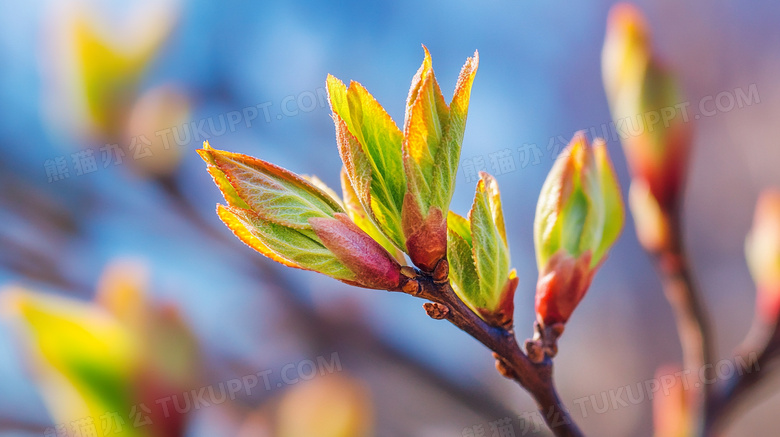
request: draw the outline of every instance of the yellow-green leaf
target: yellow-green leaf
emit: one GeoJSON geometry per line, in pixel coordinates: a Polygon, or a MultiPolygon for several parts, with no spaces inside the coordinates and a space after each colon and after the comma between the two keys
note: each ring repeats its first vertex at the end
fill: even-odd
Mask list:
{"type": "MultiPolygon", "coordinates": [[[[287,170],[261,160],[244,155],[207,148],[199,151],[204,160],[223,174],[234,190],[223,191],[230,205],[239,207],[240,203],[235,200],[235,195],[258,215],[265,220],[286,226],[301,229],[309,228],[308,219],[312,217],[332,217],[334,213],[343,212],[341,205],[330,195],[305,179],[287,170]]],[[[216,178],[218,185],[225,182],[221,176],[216,178]]]]}
{"type": "Polygon", "coordinates": [[[278,224],[263,218],[259,215],[250,210],[220,205],[219,210],[220,217],[228,217],[230,229],[239,229],[242,236],[242,241],[249,241],[251,246],[270,258],[280,262],[286,265],[314,271],[330,276],[336,279],[350,281],[355,280],[355,275],[334,256],[322,243],[312,229],[297,229],[278,224]]]}

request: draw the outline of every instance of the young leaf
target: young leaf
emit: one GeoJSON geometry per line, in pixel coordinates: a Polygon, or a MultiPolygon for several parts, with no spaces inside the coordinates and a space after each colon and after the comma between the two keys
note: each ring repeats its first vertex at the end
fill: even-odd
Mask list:
{"type": "Polygon", "coordinates": [[[477,187],[474,202],[469,217],[471,226],[474,258],[480,280],[480,288],[490,303],[495,305],[509,274],[510,257],[505,237],[503,218],[497,184],[494,178],[486,173],[482,172],[477,187]]]}
{"type": "Polygon", "coordinates": [[[497,183],[490,175],[483,173],[477,187],[474,203],[467,220],[451,211],[448,216],[448,247],[447,254],[450,265],[450,278],[453,289],[463,302],[484,319],[495,326],[509,327],[512,323],[514,292],[518,281],[514,270],[509,270],[510,262],[497,183]]]}
{"type": "Polygon", "coordinates": [[[216,182],[228,202],[228,206],[218,206],[218,215],[241,241],[269,258],[287,266],[318,272],[350,284],[371,288],[396,289],[400,281],[400,266],[382,246],[346,216],[343,205],[334,192],[318,179],[303,177],[271,164],[248,156],[215,150],[205,143],[205,148],[199,151],[216,182]]]}
{"type": "Polygon", "coordinates": [[[431,56],[425,47],[425,57],[422,65],[413,79],[408,98],[403,133],[371,95],[359,83],[351,82],[349,88],[332,76],[328,76],[327,85],[340,153],[351,185],[368,217],[395,246],[407,253],[415,265],[430,273],[446,255],[446,218],[454,187],[471,87],[478,62],[478,56],[468,59],[461,72],[453,99],[453,124],[450,123],[450,109],[446,103],[433,73],[431,56]]]}
{"type": "Polygon", "coordinates": [[[424,46],[425,56],[422,65],[413,79],[408,98],[404,128],[403,155],[408,188],[402,211],[407,250],[413,262],[423,270],[431,271],[446,253],[446,227],[445,220],[454,189],[454,184],[461,147],[470,91],[478,60],[477,56],[468,59],[460,75],[453,100],[455,111],[451,116],[451,109],[446,103],[434,75],[430,54],[424,46]]]}
{"type": "MultiPolygon", "coordinates": [[[[472,248],[469,241],[464,238],[460,232],[451,225],[448,229],[447,252],[447,257],[450,269],[449,274],[450,282],[453,289],[460,299],[476,313],[480,314],[480,308],[486,307],[487,303],[480,292],[480,282],[474,262],[472,248]]],[[[466,229],[470,233],[470,230],[466,229]]]]}
{"type": "Polygon", "coordinates": [[[623,204],[618,183],[603,140],[597,140],[592,148],[583,133],[577,133],[567,148],[557,159],[543,186],[537,206],[534,228],[534,237],[539,274],[536,299],[537,317],[542,324],[565,323],[587,290],[593,275],[600,265],[622,229],[624,219],[623,204]]]}
{"type": "Polygon", "coordinates": [[[344,207],[350,219],[359,227],[369,235],[397,259],[399,262],[404,263],[403,253],[391,243],[369,218],[359,201],[357,194],[353,188],[350,181],[345,168],[342,168],[341,177],[341,181],[344,207]]]}
{"type": "Polygon", "coordinates": [[[339,151],[348,176],[365,211],[369,212],[369,217],[386,236],[399,248],[405,248],[404,239],[401,227],[401,208],[406,188],[401,156],[401,148],[402,134],[394,122],[374,98],[358,82],[351,82],[349,88],[336,78],[329,75],[327,81],[328,93],[334,120],[339,151]]]}
{"type": "Polygon", "coordinates": [[[314,271],[327,275],[339,280],[353,282],[356,277],[354,273],[341,263],[337,257],[320,241],[311,229],[301,229],[284,226],[264,219],[251,210],[219,205],[217,212],[240,239],[266,256],[285,265],[302,269],[314,271]]]}
{"type": "Polygon", "coordinates": [[[264,219],[284,226],[302,229],[309,227],[307,219],[313,217],[329,217],[338,212],[344,212],[339,203],[328,194],[307,180],[278,166],[244,155],[216,150],[205,143],[204,148],[198,151],[201,156],[214,170],[212,174],[217,173],[215,179],[229,204],[239,207],[242,202],[264,219]],[[233,190],[224,188],[224,180],[228,181],[233,190]]]}

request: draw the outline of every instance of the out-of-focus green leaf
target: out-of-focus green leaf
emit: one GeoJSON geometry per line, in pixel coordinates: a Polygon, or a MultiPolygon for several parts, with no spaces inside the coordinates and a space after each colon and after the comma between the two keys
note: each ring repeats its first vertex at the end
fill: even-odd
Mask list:
{"type": "MultiPolygon", "coordinates": [[[[139,346],[127,330],[108,314],[93,306],[54,296],[48,296],[23,290],[9,290],[4,293],[3,305],[20,319],[22,326],[30,341],[31,353],[39,359],[35,376],[41,385],[43,397],[58,423],[69,423],[81,419],[91,420],[100,425],[100,418],[107,413],[128,414],[133,403],[132,379],[139,364],[139,346]]],[[[134,427],[123,427],[118,436],[127,437],[140,435],[134,427]]]]}

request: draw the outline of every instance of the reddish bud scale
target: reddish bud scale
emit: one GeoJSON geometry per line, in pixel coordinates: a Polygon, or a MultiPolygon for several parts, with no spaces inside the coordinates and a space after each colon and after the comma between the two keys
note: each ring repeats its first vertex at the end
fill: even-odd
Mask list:
{"type": "Polygon", "coordinates": [[[429,273],[433,272],[440,260],[446,258],[447,242],[447,223],[445,217],[440,209],[431,207],[425,218],[417,208],[411,194],[407,191],[404,201],[402,224],[406,238],[407,253],[414,264],[422,270],[429,273]]]}
{"type": "Polygon", "coordinates": [[[328,249],[349,269],[356,274],[356,284],[368,288],[394,290],[399,288],[401,280],[401,268],[397,261],[378,243],[356,225],[344,213],[336,213],[333,218],[310,218],[309,222],[317,236],[328,249]]]}
{"type": "Polygon", "coordinates": [[[574,310],[584,296],[591,283],[594,274],[597,268],[590,269],[591,254],[587,252],[576,259],[562,252],[558,252],[550,258],[546,271],[541,274],[537,286],[535,307],[538,321],[543,326],[549,326],[555,323],[566,323],[574,310]]]}
{"type": "Polygon", "coordinates": [[[513,323],[514,305],[514,295],[520,279],[516,276],[512,276],[506,283],[499,299],[500,303],[496,309],[490,310],[479,309],[480,316],[487,322],[492,325],[501,327],[508,330],[512,327],[513,323]]]}
{"type": "Polygon", "coordinates": [[[663,211],[673,211],[677,206],[683,193],[692,133],[690,127],[682,124],[677,124],[669,127],[665,135],[665,152],[662,158],[654,158],[642,152],[655,147],[647,136],[631,136],[623,140],[625,144],[626,157],[634,178],[645,182],[656,201],[663,211]]]}

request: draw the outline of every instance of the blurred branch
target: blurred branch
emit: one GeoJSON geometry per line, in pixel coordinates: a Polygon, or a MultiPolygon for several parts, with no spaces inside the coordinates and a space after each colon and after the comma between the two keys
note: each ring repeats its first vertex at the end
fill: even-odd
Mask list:
{"type": "Polygon", "coordinates": [[[43,435],[48,426],[40,423],[32,423],[18,420],[17,418],[5,417],[0,417],[0,432],[7,431],[25,432],[39,435],[43,435]]]}
{"type": "MultiPolygon", "coordinates": [[[[657,251],[650,251],[654,257],[655,263],[661,279],[665,295],[674,313],[679,337],[683,352],[683,368],[699,376],[699,369],[705,372],[707,380],[712,380],[715,370],[711,365],[713,361],[713,348],[709,321],[699,292],[695,283],[684,248],[680,210],[678,207],[676,211],[666,216],[670,235],[668,245],[657,251]]],[[[711,384],[701,383],[691,385],[689,392],[689,404],[693,422],[698,430],[702,430],[711,384]]]]}
{"type": "Polygon", "coordinates": [[[770,325],[757,322],[740,348],[743,352],[738,355],[751,366],[743,372],[736,372],[713,391],[708,406],[704,431],[704,436],[715,436],[729,421],[735,412],[743,403],[750,393],[755,391],[757,387],[771,375],[777,371],[778,367],[772,367],[780,356],[780,327],[777,323],[770,325]],[[760,351],[754,359],[755,351],[760,351]]]}

